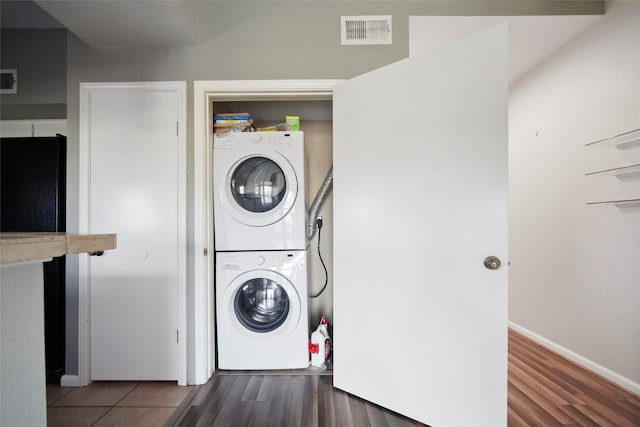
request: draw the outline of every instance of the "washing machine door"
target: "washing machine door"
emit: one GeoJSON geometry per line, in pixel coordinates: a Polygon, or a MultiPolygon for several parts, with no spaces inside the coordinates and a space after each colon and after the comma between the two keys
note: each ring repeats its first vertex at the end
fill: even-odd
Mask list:
{"type": "Polygon", "coordinates": [[[259,227],[273,224],[284,218],[292,208],[298,196],[298,180],[294,169],[288,160],[275,150],[267,152],[248,155],[241,158],[230,167],[225,180],[225,184],[221,192],[221,201],[224,207],[233,218],[246,225],[259,227]]]}
{"type": "Polygon", "coordinates": [[[232,281],[227,288],[223,297],[227,305],[227,313],[231,322],[242,335],[255,337],[257,336],[272,337],[276,335],[291,333],[299,323],[301,315],[301,300],[293,284],[285,277],[273,271],[267,270],[254,270],[242,274],[232,281]]]}

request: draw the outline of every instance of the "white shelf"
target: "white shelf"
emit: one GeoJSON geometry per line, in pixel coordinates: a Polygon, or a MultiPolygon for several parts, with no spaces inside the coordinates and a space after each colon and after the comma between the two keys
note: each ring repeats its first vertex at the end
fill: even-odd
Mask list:
{"type": "MultiPolygon", "coordinates": [[[[634,130],[586,144],[586,147],[596,146],[603,147],[614,147],[618,149],[623,149],[640,148],[640,129],[634,130]]],[[[640,179],[640,163],[632,165],[586,173],[585,176],[614,176],[621,180],[631,180],[640,179]]],[[[612,205],[619,208],[630,207],[640,207],[640,198],[632,198],[634,199],[612,200],[598,201],[585,203],[588,205],[612,205]]]]}
{"type": "Polygon", "coordinates": [[[608,201],[588,202],[587,205],[613,205],[617,207],[633,207],[637,206],[640,207],[640,198],[636,199],[616,200],[608,201]]]}
{"type": "Polygon", "coordinates": [[[619,179],[623,180],[627,180],[636,179],[640,178],[640,164],[636,164],[634,165],[628,166],[586,173],[585,176],[599,176],[610,175],[614,176],[619,179]]]}
{"type": "Polygon", "coordinates": [[[613,146],[620,149],[625,149],[629,148],[640,147],[640,128],[632,131],[627,132],[603,139],[586,144],[587,147],[598,145],[599,146],[613,146]]]}

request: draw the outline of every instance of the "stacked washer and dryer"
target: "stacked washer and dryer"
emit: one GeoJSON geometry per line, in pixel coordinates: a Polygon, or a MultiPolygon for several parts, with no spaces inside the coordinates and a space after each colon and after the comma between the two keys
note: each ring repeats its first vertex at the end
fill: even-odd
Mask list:
{"type": "Polygon", "coordinates": [[[216,256],[216,303],[218,368],[234,370],[306,368],[309,364],[308,341],[308,304],[306,244],[306,214],[304,184],[304,132],[242,132],[214,138],[213,153],[214,216],[216,256]]]}

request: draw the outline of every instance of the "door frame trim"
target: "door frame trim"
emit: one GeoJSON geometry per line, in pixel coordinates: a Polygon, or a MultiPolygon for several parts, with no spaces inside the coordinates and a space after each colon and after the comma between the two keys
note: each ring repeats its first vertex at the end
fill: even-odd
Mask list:
{"type": "MultiPolygon", "coordinates": [[[[178,238],[178,255],[177,266],[178,274],[177,305],[178,333],[180,337],[187,337],[187,213],[186,209],[187,197],[187,152],[186,95],[187,89],[185,81],[158,82],[80,83],[79,124],[79,233],[90,233],[90,192],[89,180],[90,174],[90,133],[91,127],[89,105],[91,94],[97,91],[109,91],[138,90],[176,92],[178,100],[178,127],[177,131],[178,155],[176,160],[178,169],[177,232],[178,238]]],[[[91,384],[91,293],[89,276],[90,267],[88,254],[79,254],[78,313],[78,386],[85,386],[91,384]]],[[[178,344],[178,385],[186,385],[187,373],[187,339],[182,338],[178,344]]]]}
{"type": "Polygon", "coordinates": [[[194,130],[193,162],[194,195],[194,286],[192,298],[193,304],[193,312],[189,314],[189,320],[194,322],[190,338],[193,342],[193,354],[189,355],[189,374],[187,379],[189,384],[205,384],[215,371],[214,261],[213,196],[212,131],[213,101],[236,101],[333,100],[333,87],[344,80],[339,79],[325,80],[234,80],[194,81],[194,130]]]}

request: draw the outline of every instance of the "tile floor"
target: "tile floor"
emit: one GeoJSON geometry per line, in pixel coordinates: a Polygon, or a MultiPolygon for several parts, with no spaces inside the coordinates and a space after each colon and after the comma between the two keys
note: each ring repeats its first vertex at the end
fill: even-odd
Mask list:
{"type": "Polygon", "coordinates": [[[63,387],[52,385],[47,385],[47,418],[48,426],[54,427],[61,426],[162,426],[171,416],[184,399],[188,396],[192,387],[180,387],[174,382],[95,382],[89,386],[77,388],[63,387]]]}

